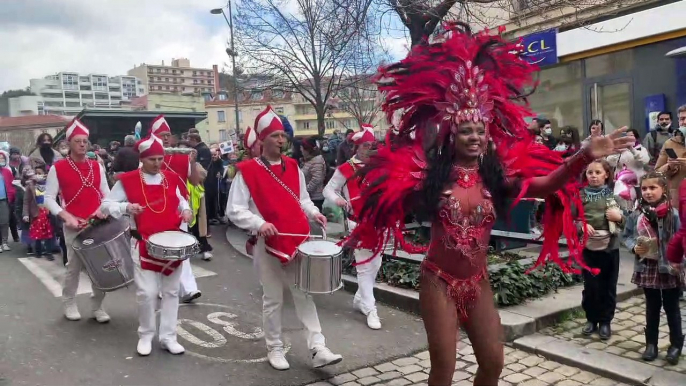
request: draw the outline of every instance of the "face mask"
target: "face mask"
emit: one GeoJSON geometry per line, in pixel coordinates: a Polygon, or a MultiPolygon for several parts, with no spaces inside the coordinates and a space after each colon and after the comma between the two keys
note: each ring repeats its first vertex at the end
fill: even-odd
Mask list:
{"type": "Polygon", "coordinates": [[[6,161],[0,161],[0,167],[6,167],[7,165],[6,161]]]}
{"type": "Polygon", "coordinates": [[[552,129],[548,128],[544,128],[542,132],[544,135],[549,136],[552,134],[552,129]]]}
{"type": "Polygon", "coordinates": [[[40,148],[47,149],[51,148],[52,144],[50,143],[42,143],[40,148]]]}
{"type": "Polygon", "coordinates": [[[35,175],[35,177],[34,178],[37,183],[40,183],[45,181],[45,175],[35,175]]]}
{"type": "Polygon", "coordinates": [[[67,156],[69,152],[69,150],[67,149],[60,149],[59,151],[62,156],[67,156]]]}
{"type": "Polygon", "coordinates": [[[661,122],[660,125],[663,128],[668,128],[670,126],[670,122],[661,122]]]}

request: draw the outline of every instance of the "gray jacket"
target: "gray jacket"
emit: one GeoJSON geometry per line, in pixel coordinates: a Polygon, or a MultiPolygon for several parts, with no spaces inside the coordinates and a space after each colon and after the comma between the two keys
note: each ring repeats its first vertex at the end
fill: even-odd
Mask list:
{"type": "MultiPolygon", "coordinates": [[[[626,248],[632,252],[637,243],[636,240],[638,236],[637,231],[637,222],[641,212],[637,210],[632,213],[627,220],[626,223],[623,234],[623,241],[626,248]]],[[[670,265],[667,259],[666,251],[669,240],[666,240],[665,230],[663,226],[664,221],[658,221],[659,255],[659,263],[658,267],[659,273],[670,273],[670,265]]],[[[673,222],[673,228],[670,234],[675,235],[680,226],[680,221],[677,209],[673,208],[672,210],[673,222]]],[[[646,264],[636,257],[634,268],[634,272],[644,272],[646,268],[646,264]]]]}

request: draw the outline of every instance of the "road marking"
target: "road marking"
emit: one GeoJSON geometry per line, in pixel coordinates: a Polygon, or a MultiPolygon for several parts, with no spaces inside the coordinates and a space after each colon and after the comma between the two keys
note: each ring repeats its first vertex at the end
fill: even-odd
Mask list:
{"type": "MultiPolygon", "coordinates": [[[[62,286],[66,272],[66,267],[63,266],[61,258],[50,261],[44,258],[26,257],[18,259],[32,274],[38,278],[55,297],[62,297],[62,286]]],[[[87,294],[92,294],[91,284],[88,276],[83,270],[80,274],[79,283],[76,294],[78,295],[87,294]]],[[[205,277],[216,276],[217,273],[204,268],[192,265],[192,271],[196,279],[205,277]]]]}

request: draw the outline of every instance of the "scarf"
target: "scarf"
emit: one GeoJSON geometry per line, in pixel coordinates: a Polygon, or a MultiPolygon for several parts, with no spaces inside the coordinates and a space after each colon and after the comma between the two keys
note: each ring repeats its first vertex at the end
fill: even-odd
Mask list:
{"type": "Polygon", "coordinates": [[[586,203],[591,202],[595,202],[606,199],[610,195],[612,195],[612,191],[608,187],[607,185],[601,185],[603,186],[595,187],[587,186],[583,188],[583,201],[586,203]]]}

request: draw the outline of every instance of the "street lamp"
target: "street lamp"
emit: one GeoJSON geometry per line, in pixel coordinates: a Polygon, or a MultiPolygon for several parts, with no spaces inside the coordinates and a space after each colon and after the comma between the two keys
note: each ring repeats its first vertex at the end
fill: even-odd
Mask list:
{"type": "Polygon", "coordinates": [[[232,18],[232,7],[230,0],[227,5],[229,10],[229,16],[227,16],[222,8],[211,9],[210,13],[215,15],[222,14],[230,28],[231,40],[231,47],[226,49],[226,53],[231,57],[232,61],[232,66],[234,89],[235,125],[235,132],[237,136],[240,134],[239,123],[238,89],[238,84],[236,68],[236,52],[234,46],[234,36],[232,18]]]}

